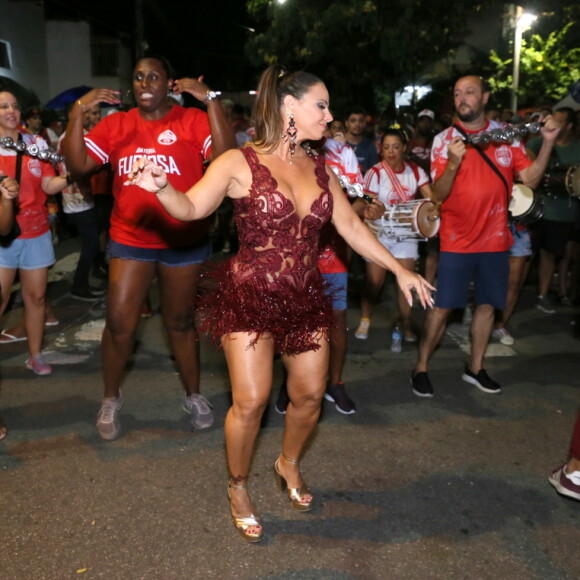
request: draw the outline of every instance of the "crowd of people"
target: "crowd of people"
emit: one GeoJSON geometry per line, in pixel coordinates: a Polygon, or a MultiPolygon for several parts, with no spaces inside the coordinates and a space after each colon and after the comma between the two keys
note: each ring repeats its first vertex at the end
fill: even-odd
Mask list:
{"type": "MultiPolygon", "coordinates": [[[[377,122],[371,132],[367,112],[355,105],[340,119],[332,119],[329,94],[321,78],[271,65],[261,76],[251,123],[233,103],[222,103],[202,78],[177,78],[166,59],[156,56],[139,59],[133,73],[134,108],[100,118],[100,104],[121,105],[119,91],[103,88],[91,90],[70,106],[66,130],[54,140],[39,122],[39,109],[22,115],[14,95],[0,89],[0,135],[25,148],[0,146],[0,275],[2,316],[18,274],[21,284],[25,318],[20,326],[2,331],[0,343],[26,339],[29,355],[25,365],[39,376],[53,372],[42,356],[43,328],[55,318],[46,300],[48,268],[55,262],[48,199],[60,193],[63,216],[81,238],[81,252],[72,283],[71,298],[94,301],[106,293],[106,319],[101,348],[104,391],[96,425],[100,438],[113,441],[121,434],[122,384],[141,316],[150,314],[149,293],[154,280],[158,279],[163,322],[185,392],[182,406],[194,429],[207,429],[215,422],[211,405],[200,391],[199,331],[208,334],[225,354],[232,390],[232,406],[224,419],[231,513],[235,529],[249,542],[261,541],[265,530],[248,492],[248,481],[259,424],[271,394],[274,356],[280,356],[285,371],[275,408],[286,417],[281,451],[273,466],[274,477],[296,511],[309,511],[315,501],[300,472],[300,460],[317,422],[323,397],[333,402],[340,413],[355,414],[358,408],[342,380],[347,348],[348,269],[358,255],[364,259],[365,274],[356,338],[364,341],[372,330],[371,318],[388,271],[397,283],[395,324],[401,328],[403,343],[418,343],[418,359],[409,379],[413,393],[421,398],[435,396],[427,370],[453,309],[471,311],[471,354],[461,379],[488,394],[499,394],[502,388],[484,369],[484,354],[491,338],[514,344],[508,325],[534,256],[538,256],[537,308],[550,315],[557,309],[549,294],[557,272],[559,302],[566,307],[577,301],[580,233],[580,180],[569,175],[580,162],[577,114],[569,108],[537,112],[542,124],[539,137],[498,139],[479,145],[471,138],[515,122],[513,111],[485,111],[491,94],[483,78],[468,74],[453,85],[454,115],[444,118],[425,108],[413,119],[403,115],[377,122]],[[527,221],[509,213],[515,182],[543,191],[540,218],[527,221]],[[210,261],[212,217],[227,258],[210,261]],[[57,167],[35,155],[51,144],[64,156],[57,167]],[[428,310],[422,329],[411,315],[414,301],[428,310]],[[174,99],[186,92],[201,104],[187,109],[174,99]],[[90,284],[96,272],[105,280],[101,288],[90,284]],[[237,251],[231,251],[231,230],[237,231],[237,251]]],[[[570,463],[556,470],[549,480],[560,493],[580,500],[580,429],[575,425],[570,463]]],[[[7,433],[0,417],[0,439],[7,433]]]]}

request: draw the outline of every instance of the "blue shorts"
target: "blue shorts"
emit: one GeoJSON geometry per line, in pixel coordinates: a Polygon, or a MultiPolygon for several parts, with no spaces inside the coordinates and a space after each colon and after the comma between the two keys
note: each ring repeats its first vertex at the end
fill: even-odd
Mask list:
{"type": "Polygon", "coordinates": [[[500,310],[504,310],[507,293],[509,270],[508,251],[503,252],[461,253],[447,252],[440,252],[437,277],[437,292],[435,302],[436,307],[453,309],[465,307],[467,303],[469,286],[471,282],[475,282],[475,303],[479,305],[488,304],[500,310]]]}
{"type": "Polygon", "coordinates": [[[333,310],[347,310],[347,294],[348,272],[342,272],[340,273],[335,273],[321,274],[327,285],[326,290],[326,294],[332,298],[332,306],[333,310]]]}
{"type": "Polygon", "coordinates": [[[48,232],[35,238],[27,239],[16,239],[7,247],[0,246],[0,268],[28,270],[35,270],[49,267],[55,263],[55,256],[51,233],[48,232]]]}
{"type": "Polygon", "coordinates": [[[107,253],[110,258],[128,259],[132,260],[150,262],[160,263],[167,266],[183,266],[202,263],[210,257],[212,250],[211,243],[207,238],[197,243],[187,246],[167,248],[145,248],[127,245],[110,240],[107,249],[107,253]]]}
{"type": "Polygon", "coordinates": [[[511,225],[511,229],[514,241],[513,245],[509,248],[509,257],[527,257],[532,255],[532,244],[530,234],[528,229],[522,230],[517,229],[511,225]]]}

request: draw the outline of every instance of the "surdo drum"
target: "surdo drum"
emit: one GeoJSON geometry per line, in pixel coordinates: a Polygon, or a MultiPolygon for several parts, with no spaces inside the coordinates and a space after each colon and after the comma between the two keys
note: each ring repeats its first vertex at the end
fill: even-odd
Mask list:
{"type": "Polygon", "coordinates": [[[387,235],[387,237],[399,240],[411,239],[424,240],[436,236],[439,230],[440,220],[436,204],[429,200],[424,199],[422,200],[414,200],[390,206],[386,210],[381,219],[382,225],[382,233],[387,235]]]}

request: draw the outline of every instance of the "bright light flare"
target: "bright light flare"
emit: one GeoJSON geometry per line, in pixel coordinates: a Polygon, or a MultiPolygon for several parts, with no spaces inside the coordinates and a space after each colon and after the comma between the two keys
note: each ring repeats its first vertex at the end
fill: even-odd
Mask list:
{"type": "Polygon", "coordinates": [[[537,16],[531,13],[524,12],[519,18],[517,22],[517,28],[525,29],[529,27],[537,20],[537,16]]]}

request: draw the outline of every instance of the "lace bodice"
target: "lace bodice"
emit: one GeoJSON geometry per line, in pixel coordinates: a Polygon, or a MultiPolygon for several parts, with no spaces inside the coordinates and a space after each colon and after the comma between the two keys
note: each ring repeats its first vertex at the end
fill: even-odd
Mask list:
{"type": "Polygon", "coordinates": [[[211,333],[218,344],[222,336],[237,332],[256,332],[256,340],[264,334],[272,335],[277,352],[298,353],[320,348],[316,337],[325,336],[332,321],[330,297],[325,293],[324,284],[317,267],[320,231],[332,215],[333,199],[328,186],[328,177],[322,157],[312,156],[317,186],[321,191],[311,204],[310,211],[303,217],[299,216],[292,202],[278,191],[278,184],[267,167],[260,163],[256,151],[250,147],[240,149],[252,171],[252,182],[248,196],[233,200],[234,212],[240,243],[239,253],[207,275],[203,284],[208,290],[200,301],[199,316],[201,329],[211,333]]]}
{"type": "Polygon", "coordinates": [[[332,213],[332,196],[328,189],[328,179],[322,158],[314,157],[316,181],[321,190],[319,196],[313,201],[309,213],[302,218],[296,213],[293,203],[277,190],[278,185],[268,168],[260,163],[256,152],[252,147],[241,149],[251,169],[253,178],[249,196],[234,200],[234,209],[240,244],[240,250],[235,260],[240,281],[249,277],[266,275],[272,282],[276,276],[298,275],[302,271],[311,269],[316,266],[319,236],[322,226],[329,220],[332,213]]]}

